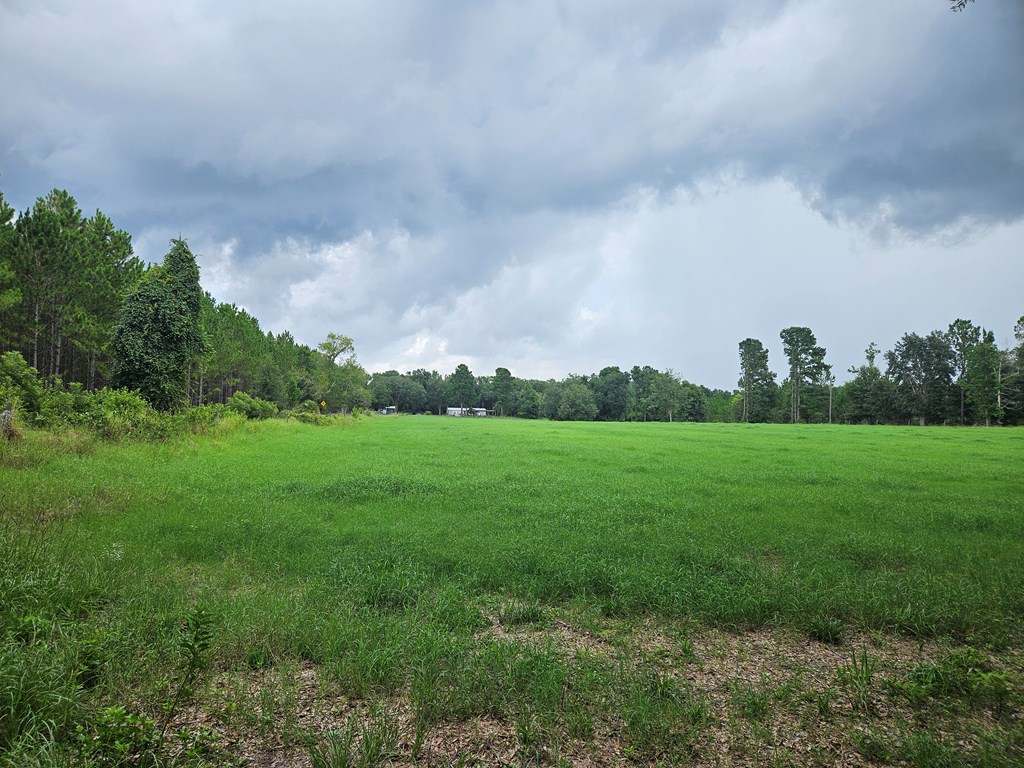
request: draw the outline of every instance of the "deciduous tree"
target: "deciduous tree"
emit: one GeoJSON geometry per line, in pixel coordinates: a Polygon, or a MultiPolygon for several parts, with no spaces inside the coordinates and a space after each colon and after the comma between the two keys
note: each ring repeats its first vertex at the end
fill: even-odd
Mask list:
{"type": "Polygon", "coordinates": [[[967,320],[958,319],[949,325],[946,335],[952,354],[952,360],[956,382],[959,392],[959,420],[961,427],[965,422],[966,384],[965,379],[970,351],[981,341],[981,328],[967,320]]]}
{"type": "Polygon", "coordinates": [[[597,419],[607,421],[616,421],[625,419],[629,402],[629,392],[630,378],[628,373],[621,371],[618,366],[604,367],[595,378],[593,377],[591,384],[598,409],[597,419]]]}
{"type": "Polygon", "coordinates": [[[932,331],[926,338],[914,333],[905,334],[891,351],[886,353],[887,375],[898,387],[898,404],[904,418],[918,417],[921,427],[930,421],[942,421],[949,417],[952,390],[953,364],[953,355],[945,334],[939,331],[932,331]]]}
{"type": "MultiPolygon", "coordinates": [[[[981,341],[968,349],[964,375],[960,385],[973,412],[976,420],[988,426],[1001,421],[1000,394],[1000,352],[996,346],[993,332],[983,330],[981,341]]],[[[963,411],[961,406],[961,420],[963,411]]]]}

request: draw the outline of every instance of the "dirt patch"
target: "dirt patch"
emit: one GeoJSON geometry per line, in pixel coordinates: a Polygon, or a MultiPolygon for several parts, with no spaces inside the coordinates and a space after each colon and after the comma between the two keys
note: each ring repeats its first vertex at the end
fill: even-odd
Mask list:
{"type": "MultiPolygon", "coordinates": [[[[765,629],[737,633],[656,622],[579,622],[569,615],[551,615],[538,624],[503,626],[495,615],[477,638],[557,649],[571,668],[578,658],[597,656],[641,674],[668,681],[706,707],[706,717],[685,750],[646,753],[631,742],[621,713],[612,705],[597,714],[586,737],[572,736],[566,721],[539,722],[528,714],[503,717],[485,714],[418,728],[407,692],[359,700],[348,698],[322,679],[315,666],[304,663],[265,672],[225,672],[211,680],[198,705],[182,713],[176,726],[205,727],[218,735],[224,753],[259,768],[304,768],[311,766],[310,745],[323,744],[327,732],[341,733],[354,722],[358,725],[351,747],[360,750],[365,729],[385,724],[393,737],[378,764],[395,766],[548,765],[599,766],[673,764],[704,766],[810,765],[867,766],[903,760],[901,751],[909,736],[920,732],[967,755],[978,748],[985,729],[1006,733],[1022,729],[1019,710],[997,716],[986,710],[915,708],[892,692],[886,681],[905,679],[908,670],[940,660],[951,650],[937,643],[869,632],[848,632],[843,646],[824,645],[791,630],[765,629]]],[[[1018,691],[1021,683],[1022,654],[1014,649],[991,661],[1018,691]]]]}

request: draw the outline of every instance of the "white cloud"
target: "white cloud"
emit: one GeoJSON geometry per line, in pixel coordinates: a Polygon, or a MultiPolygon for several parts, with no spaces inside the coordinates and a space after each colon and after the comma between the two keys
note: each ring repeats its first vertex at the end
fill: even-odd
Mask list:
{"type": "Polygon", "coordinates": [[[1020,310],[1009,287],[1024,282],[1024,264],[1014,257],[1024,239],[1024,224],[998,227],[963,244],[909,240],[880,246],[867,231],[852,224],[830,224],[808,206],[799,191],[786,181],[752,182],[732,177],[662,194],[639,189],[606,209],[545,219],[539,236],[522,236],[533,222],[528,217],[495,225],[489,234],[498,242],[522,242],[525,248],[493,275],[455,272],[426,279],[439,250],[461,247],[450,231],[425,240],[402,230],[363,233],[349,241],[315,248],[287,240],[262,257],[239,257],[238,270],[248,267],[253,276],[239,301],[261,317],[275,315],[302,340],[313,345],[333,329],[354,336],[362,362],[374,370],[427,368],[449,373],[460,361],[485,374],[502,365],[523,377],[560,378],[570,372],[593,373],[606,365],[670,367],[699,384],[732,388],[738,341],[752,335],[769,345],[775,371],[784,368],[778,332],[790,325],[811,326],[841,379],[871,340],[889,348],[904,331],[929,331],[963,315],[1005,333],[1020,310]],[[292,279],[274,264],[305,263],[309,268],[292,279]],[[283,294],[284,308],[275,310],[273,302],[283,294]]]}

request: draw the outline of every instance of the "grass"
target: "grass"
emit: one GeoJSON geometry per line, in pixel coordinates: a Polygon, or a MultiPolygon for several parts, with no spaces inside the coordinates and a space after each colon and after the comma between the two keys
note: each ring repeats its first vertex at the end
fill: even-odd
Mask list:
{"type": "MultiPolygon", "coordinates": [[[[11,765],[84,757],[75,728],[100,747],[109,733],[137,734],[133,748],[156,764],[195,765],[237,758],[194,736],[196,726],[258,733],[262,748],[303,748],[316,764],[377,764],[408,742],[425,754],[441,754],[455,724],[478,735],[478,745],[508,742],[520,763],[552,763],[576,745],[614,738],[628,758],[643,762],[697,757],[730,711],[741,715],[735,738],[750,738],[755,752],[773,720],[786,717],[873,721],[879,703],[977,724],[972,755],[1014,756],[1019,748],[1019,653],[1024,612],[1024,435],[1021,431],[669,424],[587,424],[402,417],[348,421],[331,428],[276,422],[162,444],[105,444],[78,433],[58,436],[28,431],[18,444],[0,443],[0,751],[11,765]],[[701,689],[693,682],[715,659],[707,632],[766,632],[828,653],[820,683],[796,697],[771,694],[770,681],[701,689]],[[885,666],[871,640],[947,649],[885,666]],[[304,668],[318,681],[315,692],[294,682],[304,668]],[[179,723],[187,702],[206,713],[179,723]],[[346,702],[340,715],[328,702],[346,702]]],[[[867,743],[906,744],[913,755],[946,754],[926,732],[913,728],[867,743]]]]}

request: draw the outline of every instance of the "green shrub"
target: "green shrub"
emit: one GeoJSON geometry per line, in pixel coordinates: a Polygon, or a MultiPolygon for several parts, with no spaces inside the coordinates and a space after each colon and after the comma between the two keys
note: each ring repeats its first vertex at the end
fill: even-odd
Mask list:
{"type": "Polygon", "coordinates": [[[158,764],[158,753],[161,742],[160,734],[155,723],[146,717],[128,712],[122,705],[103,709],[93,723],[87,726],[78,726],[77,732],[81,753],[87,764],[98,766],[123,766],[134,765],[145,766],[158,764]]]}
{"type": "Polygon", "coordinates": [[[277,406],[272,402],[251,396],[244,392],[239,391],[232,395],[226,402],[227,408],[240,414],[249,419],[269,419],[277,414],[277,406]]]}
{"type": "Polygon", "coordinates": [[[19,407],[32,414],[38,414],[43,396],[43,388],[35,368],[29,366],[20,353],[11,351],[0,355],[0,410],[6,409],[9,403],[13,402],[15,407],[19,407]]]}

